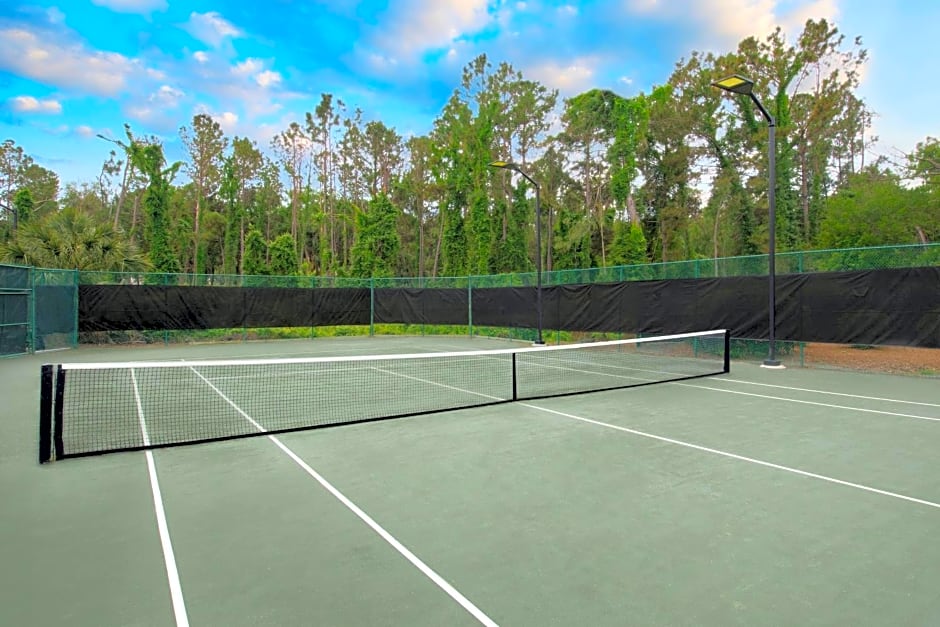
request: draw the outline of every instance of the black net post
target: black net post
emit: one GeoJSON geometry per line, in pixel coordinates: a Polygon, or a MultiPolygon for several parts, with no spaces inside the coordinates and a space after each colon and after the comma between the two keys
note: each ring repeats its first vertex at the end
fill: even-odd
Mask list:
{"type": "Polygon", "coordinates": [[[60,366],[55,373],[55,392],[53,405],[54,409],[53,414],[53,422],[52,426],[54,453],[56,459],[60,459],[64,454],[63,429],[64,391],[65,387],[65,372],[60,366]]]}
{"type": "Polygon", "coordinates": [[[730,373],[730,330],[725,330],[724,335],[724,356],[723,373],[730,373]]]}
{"type": "Polygon", "coordinates": [[[39,455],[39,462],[44,463],[51,460],[52,446],[52,412],[54,392],[53,387],[53,365],[45,364],[41,368],[40,407],[39,455]]]}

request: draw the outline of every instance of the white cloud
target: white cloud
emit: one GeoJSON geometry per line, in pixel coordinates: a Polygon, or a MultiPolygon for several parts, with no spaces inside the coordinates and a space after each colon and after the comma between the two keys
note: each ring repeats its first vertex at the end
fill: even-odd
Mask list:
{"type": "Polygon", "coordinates": [[[527,68],[524,73],[527,77],[531,77],[549,87],[557,89],[562,95],[578,93],[593,86],[595,81],[596,67],[599,61],[594,57],[578,57],[567,63],[560,63],[553,61],[549,61],[527,68]]]}
{"type": "Polygon", "coordinates": [[[193,58],[198,62],[202,64],[208,62],[209,56],[206,52],[202,51],[198,51],[193,54],[193,58]]]}
{"type": "Polygon", "coordinates": [[[61,37],[44,37],[23,28],[0,28],[0,69],[49,85],[72,88],[87,93],[106,96],[114,95],[124,88],[127,80],[138,68],[138,63],[118,53],[89,50],[79,44],[60,43],[61,37]]]}
{"type": "Polygon", "coordinates": [[[167,4],[166,0],[92,0],[93,4],[111,9],[112,11],[124,13],[148,14],[154,11],[163,11],[167,9],[167,4]]]}
{"type": "Polygon", "coordinates": [[[127,107],[126,111],[128,116],[136,120],[144,122],[148,122],[152,121],[157,112],[151,107],[139,105],[134,105],[127,107]]]}
{"type": "Polygon", "coordinates": [[[179,110],[180,101],[187,95],[181,89],[164,84],[144,98],[139,98],[125,105],[124,110],[127,116],[132,119],[162,132],[169,132],[177,127],[182,119],[179,110]]]}
{"type": "Polygon", "coordinates": [[[802,6],[797,7],[782,16],[781,26],[785,30],[794,34],[798,31],[801,31],[807,20],[812,19],[817,20],[823,18],[833,22],[840,14],[837,0],[813,0],[802,6]]]}
{"type": "Polygon", "coordinates": [[[200,13],[192,12],[189,20],[184,28],[190,35],[211,46],[218,47],[227,39],[243,36],[243,32],[225,19],[217,12],[200,13]]]}
{"type": "Polygon", "coordinates": [[[57,100],[51,99],[40,100],[31,96],[19,96],[10,99],[11,107],[16,111],[24,113],[58,114],[62,112],[62,106],[57,100]]]}
{"type": "Polygon", "coordinates": [[[64,22],[65,18],[65,14],[61,10],[56,7],[52,7],[46,10],[47,20],[52,24],[60,24],[64,22]]]}
{"type": "Polygon", "coordinates": [[[278,72],[266,70],[255,75],[255,80],[259,86],[266,88],[270,86],[280,84],[282,80],[282,76],[278,72]]]}
{"type": "Polygon", "coordinates": [[[363,60],[365,65],[375,72],[383,72],[392,70],[396,66],[398,65],[398,61],[396,58],[373,52],[364,52],[363,60]]]}
{"type": "Polygon", "coordinates": [[[87,138],[93,137],[95,134],[94,130],[88,125],[80,125],[75,127],[75,133],[82,137],[87,138]]]}
{"type": "Polygon", "coordinates": [[[698,0],[693,3],[666,2],[661,0],[626,0],[626,6],[631,13],[651,15],[663,19],[681,19],[691,21],[701,28],[699,34],[704,43],[723,46],[734,45],[748,36],[764,37],[772,32],[778,25],[791,36],[801,29],[806,20],[824,18],[832,20],[838,15],[837,0],[808,0],[788,10],[782,0],[698,0]]]}
{"type": "Polygon", "coordinates": [[[183,91],[168,85],[162,85],[156,92],[150,95],[149,101],[165,108],[173,108],[179,105],[179,101],[186,95],[183,91]]]}
{"type": "Polygon", "coordinates": [[[230,65],[214,54],[206,64],[191,64],[189,76],[195,82],[187,88],[190,93],[208,97],[216,109],[238,107],[234,110],[242,116],[242,133],[247,130],[248,121],[257,121],[258,117],[268,116],[276,113],[284,107],[278,100],[295,99],[300,95],[285,88],[285,79],[280,73],[269,68],[270,61],[254,58],[249,58],[230,65]]]}
{"type": "Polygon", "coordinates": [[[146,73],[148,77],[156,81],[161,81],[166,79],[166,73],[162,71],[155,69],[151,68],[147,68],[146,73]]]}
{"type": "Polygon", "coordinates": [[[626,76],[622,76],[617,79],[617,82],[625,85],[629,86],[633,85],[634,81],[631,77],[626,76]]]}
{"type": "Polygon", "coordinates": [[[403,57],[412,58],[427,50],[446,47],[459,37],[479,31],[491,21],[486,0],[404,0],[390,4],[390,11],[385,15],[386,21],[378,26],[373,44],[391,58],[403,57]]]}
{"type": "Polygon", "coordinates": [[[235,113],[227,111],[217,115],[212,115],[212,119],[218,123],[226,133],[232,133],[235,129],[239,120],[239,116],[235,113]]]}
{"type": "Polygon", "coordinates": [[[261,60],[254,58],[249,58],[244,61],[235,64],[232,69],[232,73],[237,75],[248,76],[252,75],[263,69],[264,65],[261,60]]]}
{"type": "Polygon", "coordinates": [[[215,113],[210,106],[204,103],[200,103],[195,106],[193,110],[193,115],[207,115],[213,120],[218,123],[225,133],[229,134],[233,134],[238,130],[239,114],[229,111],[225,111],[221,113],[215,113]]]}
{"type": "Polygon", "coordinates": [[[575,6],[570,4],[566,4],[557,8],[558,13],[564,16],[571,16],[569,17],[577,16],[579,12],[578,8],[575,6]]]}
{"type": "Polygon", "coordinates": [[[256,58],[249,58],[237,63],[231,67],[231,73],[237,77],[242,78],[249,78],[256,84],[264,88],[275,86],[281,83],[283,78],[280,73],[265,68],[265,62],[256,58]]]}

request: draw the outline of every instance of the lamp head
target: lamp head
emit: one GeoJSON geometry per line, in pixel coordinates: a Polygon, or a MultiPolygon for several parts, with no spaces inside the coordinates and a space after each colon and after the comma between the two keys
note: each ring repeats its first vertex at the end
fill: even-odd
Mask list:
{"type": "Polygon", "coordinates": [[[729,92],[747,95],[751,94],[754,84],[751,80],[736,74],[712,83],[712,85],[721,89],[729,92]]]}

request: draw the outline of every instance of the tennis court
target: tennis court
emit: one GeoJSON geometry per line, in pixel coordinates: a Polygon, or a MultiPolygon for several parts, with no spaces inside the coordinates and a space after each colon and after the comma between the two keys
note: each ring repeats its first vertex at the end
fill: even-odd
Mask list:
{"type": "MultiPolygon", "coordinates": [[[[537,378],[520,366],[520,392],[513,403],[499,358],[481,360],[480,387],[431,358],[418,360],[422,369],[403,371],[371,362],[360,387],[383,395],[387,413],[407,413],[427,385],[461,406],[476,398],[483,406],[330,428],[37,463],[40,366],[47,361],[140,363],[123,383],[112,378],[90,394],[89,423],[121,406],[133,410],[123,431],[142,441],[174,436],[173,412],[160,419],[156,408],[200,393],[200,411],[236,429],[290,429],[278,419],[306,408],[313,390],[335,386],[323,373],[280,373],[272,383],[250,371],[212,371],[210,360],[382,355],[506,349],[507,340],[393,337],[158,348],[83,349],[0,361],[3,419],[0,425],[0,485],[4,501],[0,619],[3,624],[140,625],[520,625],[937,624],[940,620],[940,478],[936,463],[940,442],[940,387],[937,380],[794,368],[776,372],[734,361],[730,374],[536,400],[547,384],[604,387],[627,376],[640,385],[664,367],[596,372],[567,362],[526,393],[525,381],[537,378]],[[186,378],[144,379],[148,362],[178,362],[186,378]],[[288,399],[273,392],[282,375],[293,377],[288,399]]],[[[362,409],[349,397],[331,399],[328,415],[362,409]]],[[[89,438],[64,430],[66,451],[89,438]]],[[[196,439],[215,436],[214,428],[187,436],[196,439]]],[[[698,376],[680,367],[673,375],[698,376]]],[[[122,439],[113,448],[139,445],[122,439]]]]}

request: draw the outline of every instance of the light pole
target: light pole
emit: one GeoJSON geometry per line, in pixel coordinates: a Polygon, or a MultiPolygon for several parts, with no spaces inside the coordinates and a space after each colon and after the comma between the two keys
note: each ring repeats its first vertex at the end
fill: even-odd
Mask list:
{"type": "Polygon", "coordinates": [[[713,83],[713,86],[732,93],[748,95],[767,121],[769,134],[769,146],[768,151],[769,173],[768,199],[769,205],[769,347],[768,356],[761,365],[768,368],[782,368],[780,361],[776,359],[775,342],[775,231],[775,189],[776,181],[775,164],[776,158],[775,119],[767,110],[753,92],[754,82],[739,75],[733,75],[713,83]]]}
{"type": "Polygon", "coordinates": [[[518,164],[512,162],[494,161],[489,166],[496,168],[512,170],[519,173],[535,187],[536,195],[536,242],[537,254],[536,273],[537,285],[536,298],[537,320],[537,338],[534,343],[537,345],[544,345],[543,334],[542,280],[541,222],[540,195],[540,185],[525,172],[521,168],[518,164]]]}

